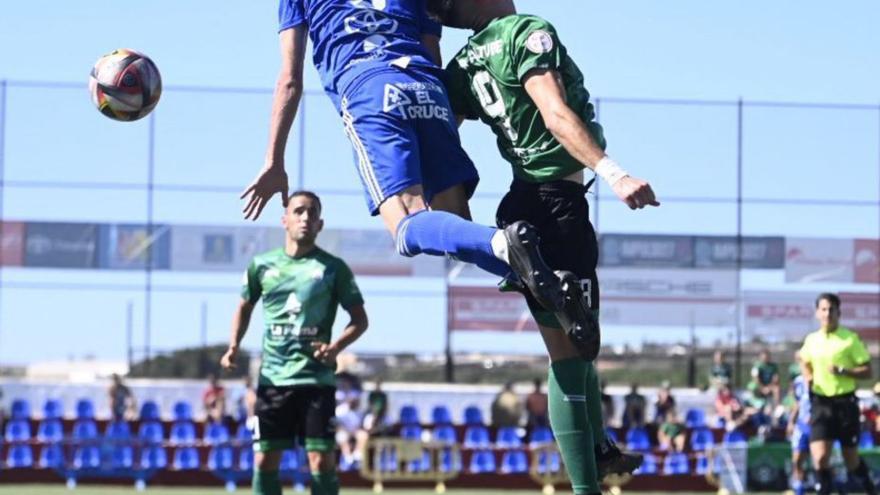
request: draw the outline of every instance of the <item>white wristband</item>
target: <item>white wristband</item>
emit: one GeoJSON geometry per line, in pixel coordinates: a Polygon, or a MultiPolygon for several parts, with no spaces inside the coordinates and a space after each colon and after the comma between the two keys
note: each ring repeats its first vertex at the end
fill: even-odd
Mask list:
{"type": "Polygon", "coordinates": [[[605,180],[609,186],[612,186],[621,179],[629,175],[626,171],[621,168],[616,162],[607,156],[605,156],[597,163],[594,169],[594,172],[605,180]]]}

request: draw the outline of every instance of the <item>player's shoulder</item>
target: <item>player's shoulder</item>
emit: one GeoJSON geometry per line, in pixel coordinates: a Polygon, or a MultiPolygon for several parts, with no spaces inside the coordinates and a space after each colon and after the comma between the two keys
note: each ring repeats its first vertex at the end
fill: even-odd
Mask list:
{"type": "Polygon", "coordinates": [[[858,333],[854,331],[847,327],[839,326],[837,330],[838,334],[843,338],[850,339],[856,339],[860,338],[858,333]]]}
{"type": "Polygon", "coordinates": [[[348,265],[344,259],[327,251],[322,248],[316,246],[314,253],[314,259],[318,261],[329,268],[342,268],[340,267],[348,268],[348,265]]]}
{"type": "Polygon", "coordinates": [[[539,16],[527,14],[515,14],[501,20],[499,27],[505,30],[513,37],[530,36],[536,32],[542,32],[550,36],[556,37],[556,28],[547,20],[539,16]]]}
{"type": "Polygon", "coordinates": [[[284,248],[279,247],[274,249],[257,254],[252,258],[252,264],[257,267],[264,266],[272,264],[279,259],[285,256],[284,248]]]}

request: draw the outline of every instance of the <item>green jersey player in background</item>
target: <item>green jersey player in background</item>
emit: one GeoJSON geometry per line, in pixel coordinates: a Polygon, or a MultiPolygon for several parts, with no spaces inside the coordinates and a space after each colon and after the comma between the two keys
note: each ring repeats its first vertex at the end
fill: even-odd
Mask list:
{"type": "Polygon", "coordinates": [[[234,365],[240,343],[248,328],[251,314],[258,300],[262,298],[265,326],[262,344],[262,358],[255,410],[257,420],[254,433],[255,466],[253,484],[254,493],[260,495],[280,495],[281,489],[278,472],[282,450],[293,448],[295,439],[304,440],[312,476],[311,491],[312,495],[335,495],[340,492],[335,463],[335,357],[364,333],[368,324],[362,296],[346,263],[316,246],[315,241],[323,227],[320,198],[310,191],[298,191],[291,195],[282,222],[287,234],[285,246],[257,256],[249,264],[243,284],[239,306],[233,318],[229,347],[220,364],[227,369],[234,365]],[[338,305],[350,314],[350,320],[338,339],[332,340],[331,333],[338,305]]]}
{"type": "Polygon", "coordinates": [[[604,153],[605,141],[601,126],[594,121],[594,112],[582,76],[549,22],[538,17],[517,14],[512,0],[430,0],[428,8],[448,26],[472,29],[474,33],[447,66],[447,84],[453,111],[462,119],[480,119],[493,129],[501,155],[510,163],[514,177],[510,190],[500,204],[496,215],[499,228],[522,219],[537,227],[541,240],[539,247],[548,265],[559,272],[568,296],[585,298],[593,313],[596,330],[583,335],[596,341],[583,343],[572,335],[566,338],[557,319],[525,294],[551,358],[548,386],[550,420],[575,494],[600,493],[600,479],[607,473],[631,472],[641,464],[641,456],[623,453],[604,435],[598,379],[593,363],[599,347],[598,315],[599,296],[597,275],[598,245],[589,217],[583,168],[588,168],[607,181],[616,195],[632,209],[659,205],[649,184],[626,173],[604,153]]]}

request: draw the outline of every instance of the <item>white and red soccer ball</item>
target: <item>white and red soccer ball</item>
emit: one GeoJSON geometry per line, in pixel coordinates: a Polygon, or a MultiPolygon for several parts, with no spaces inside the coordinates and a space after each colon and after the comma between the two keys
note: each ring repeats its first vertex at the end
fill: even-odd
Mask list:
{"type": "Polygon", "coordinates": [[[93,103],[101,113],[112,119],[122,121],[133,121],[142,118],[150,113],[159,101],[162,90],[161,76],[156,66],[149,57],[130,49],[118,49],[103,56],[96,62],[90,74],[89,89],[93,103]]]}

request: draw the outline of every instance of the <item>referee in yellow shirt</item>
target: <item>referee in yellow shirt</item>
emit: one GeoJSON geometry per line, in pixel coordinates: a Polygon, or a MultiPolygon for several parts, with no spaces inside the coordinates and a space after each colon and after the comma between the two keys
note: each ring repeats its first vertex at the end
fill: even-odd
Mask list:
{"type": "Polygon", "coordinates": [[[817,475],[816,491],[818,495],[831,494],[833,481],[829,461],[834,440],[839,441],[846,466],[850,476],[864,487],[865,493],[872,495],[877,493],[865,463],[858,454],[857,448],[860,430],[860,414],[858,400],[855,394],[858,379],[870,378],[871,373],[869,353],[857,333],[839,325],[840,313],[840,299],[836,294],[822,293],[816,299],[816,317],[820,323],[820,329],[807,335],[800,352],[803,374],[811,387],[810,452],[817,475]]]}

